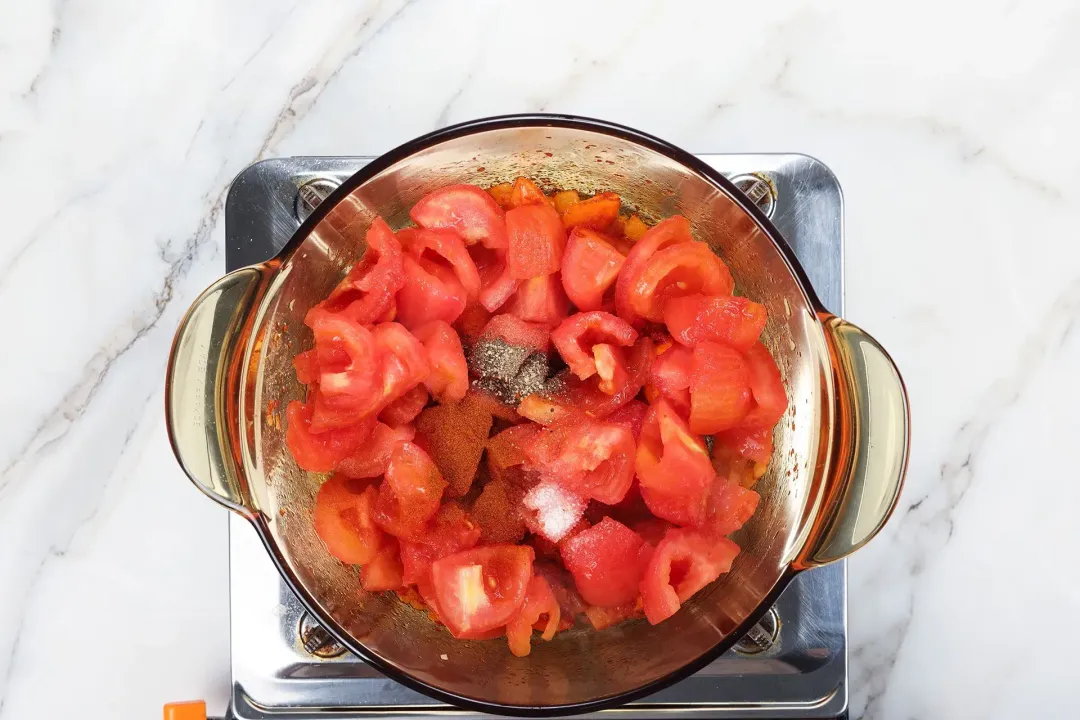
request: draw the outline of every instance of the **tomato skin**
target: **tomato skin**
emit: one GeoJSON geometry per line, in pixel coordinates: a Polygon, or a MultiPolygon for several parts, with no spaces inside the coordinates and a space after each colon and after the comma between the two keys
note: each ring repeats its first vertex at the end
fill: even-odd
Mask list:
{"type": "Polygon", "coordinates": [[[293,365],[299,382],[308,385],[318,382],[319,374],[319,366],[317,354],[317,350],[313,349],[298,353],[293,359],[293,365]]]}
{"type": "Polygon", "coordinates": [[[503,307],[503,311],[524,321],[551,326],[559,324],[568,314],[569,304],[558,273],[521,281],[515,293],[503,307]]]}
{"type": "Polygon", "coordinates": [[[578,533],[564,543],[561,548],[561,556],[566,567],[574,577],[577,588],[583,599],[594,607],[615,607],[633,602],[639,591],[639,585],[652,549],[635,531],[606,516],[600,523],[578,533]]]}
{"type": "Polygon", "coordinates": [[[685,217],[677,215],[663,220],[645,233],[635,244],[627,255],[626,260],[616,282],[616,292],[615,301],[618,315],[635,326],[644,321],[632,308],[629,301],[630,290],[637,284],[646,264],[653,255],[664,249],[678,244],[694,242],[689,223],[685,217]]]}
{"type": "Polygon", "coordinates": [[[393,448],[383,482],[380,486],[373,516],[376,523],[386,532],[399,538],[411,540],[421,537],[426,523],[438,511],[442,494],[447,485],[431,458],[413,442],[402,442],[393,448]]]}
{"type": "Polygon", "coordinates": [[[529,179],[524,177],[518,177],[512,183],[510,196],[508,202],[510,208],[520,207],[524,205],[538,204],[545,204],[548,202],[546,197],[537,185],[529,179]]]}
{"type": "Polygon", "coordinates": [[[406,282],[396,295],[397,319],[408,328],[415,328],[429,321],[442,320],[451,324],[460,316],[466,305],[467,293],[452,269],[426,258],[416,258],[406,254],[404,261],[406,282]]]}
{"type": "Polygon", "coordinates": [[[728,572],[739,549],[736,544],[725,538],[713,538],[694,530],[683,528],[673,528],[668,530],[649,560],[641,586],[643,605],[646,617],[651,624],[655,625],[675,614],[683,603],[722,574],[728,572]]]}
{"type": "Polygon", "coordinates": [[[636,316],[655,322],[664,322],[664,305],[671,299],[690,294],[722,295],[731,293],[735,283],[723,262],[703,243],[694,242],[679,244],[663,249],[647,260],[634,284],[628,289],[627,300],[630,308],[636,316]]]}
{"type": "Polygon", "coordinates": [[[529,582],[526,592],[524,603],[506,625],[506,635],[511,652],[518,657],[525,657],[531,653],[531,637],[535,625],[539,624],[544,615],[542,639],[551,640],[559,628],[561,616],[560,607],[546,580],[541,575],[534,575],[529,582]]]}
{"type": "Polygon", "coordinates": [[[317,493],[314,508],[314,529],[331,555],[345,563],[362,565],[372,561],[384,543],[385,537],[372,518],[372,511],[378,493],[372,485],[353,480],[337,473],[325,481],[317,493]]]}
{"type": "Polygon", "coordinates": [[[442,403],[455,402],[463,398],[468,390],[468,369],[463,347],[456,331],[444,321],[435,320],[418,327],[413,334],[425,346],[430,370],[424,382],[431,394],[442,403]]]}
{"type": "Polygon", "coordinates": [[[374,417],[369,416],[357,424],[316,433],[311,430],[313,407],[319,395],[316,391],[315,397],[306,404],[296,401],[290,402],[286,409],[286,443],[294,459],[299,467],[310,472],[329,472],[335,469],[337,464],[352,453],[370,437],[375,426],[374,417]]]}
{"type": "Polygon", "coordinates": [[[576,226],[570,234],[562,260],[562,283],[568,297],[580,311],[599,310],[603,303],[604,293],[614,284],[627,258],[612,246],[606,237],[597,232],[576,226]]]}
{"type": "Polygon", "coordinates": [[[412,422],[425,406],[428,400],[428,391],[423,385],[417,385],[389,404],[379,413],[379,420],[394,427],[402,426],[412,422]]]}
{"type": "Polygon", "coordinates": [[[560,268],[566,238],[564,229],[558,214],[549,205],[527,205],[515,208],[506,213],[506,225],[509,242],[507,262],[511,277],[524,280],[557,272],[560,268]]]}
{"type": "MultiPolygon", "coordinates": [[[[770,430],[787,410],[788,400],[783,382],[779,370],[773,357],[762,343],[758,342],[751,346],[744,356],[748,368],[753,405],[740,424],[748,428],[765,428],[770,430]]],[[[771,432],[769,432],[768,454],[771,454],[771,432]]],[[[746,455],[762,462],[768,462],[751,455],[746,455]]]]}
{"type": "Polygon", "coordinates": [[[414,205],[410,212],[410,217],[418,226],[431,229],[446,228],[455,230],[469,246],[478,242],[489,248],[506,248],[507,236],[503,210],[487,192],[476,186],[461,184],[441,188],[427,195],[414,205]]]}
{"type": "Polygon", "coordinates": [[[391,538],[378,552],[375,557],[361,568],[361,585],[367,592],[375,592],[387,590],[397,590],[404,587],[402,562],[399,556],[397,543],[391,538]]]}
{"type": "Polygon", "coordinates": [[[451,265],[458,280],[470,298],[475,298],[481,290],[481,280],[476,266],[460,235],[454,230],[444,229],[405,228],[398,233],[398,238],[405,249],[414,257],[419,259],[430,253],[436,256],[433,260],[444,260],[451,265]]]}
{"type": "Polygon", "coordinates": [[[439,617],[456,637],[493,630],[506,624],[523,604],[533,569],[534,551],[527,546],[495,545],[462,551],[435,561],[432,566],[432,583],[438,607],[439,617]]]}
{"type": "Polygon", "coordinates": [[[597,230],[603,230],[612,224],[618,216],[621,205],[621,198],[614,192],[604,192],[585,200],[580,201],[569,206],[562,215],[562,222],[568,229],[581,226],[597,230]]]}
{"type": "Polygon", "coordinates": [[[750,410],[752,402],[749,371],[742,354],[732,348],[712,342],[703,342],[698,344],[693,353],[693,371],[690,388],[691,398],[691,410],[688,423],[692,432],[702,434],[712,434],[733,428],[741,422],[750,410]]]}
{"type": "Polygon", "coordinates": [[[336,470],[346,476],[353,478],[378,478],[386,472],[393,449],[398,443],[411,441],[415,433],[412,427],[408,425],[393,427],[377,421],[369,439],[361,443],[357,449],[335,464],[336,470]]]}
{"type": "Polygon", "coordinates": [[[630,347],[635,343],[638,337],[637,331],[623,320],[612,314],[601,311],[578,313],[568,318],[552,331],[551,340],[570,369],[578,378],[584,380],[597,373],[597,368],[593,352],[594,345],[603,344],[630,347]]]}
{"type": "Polygon", "coordinates": [[[714,295],[690,294],[668,300],[663,308],[663,319],[673,337],[681,343],[691,348],[701,341],[719,342],[746,353],[757,341],[767,321],[767,312],[764,306],[742,297],[727,295],[714,295]]]}
{"type": "Polygon", "coordinates": [[[692,434],[684,421],[664,399],[652,406],[645,420],[638,441],[635,464],[642,496],[650,510],[655,516],[679,525],[699,525],[704,519],[708,494],[716,473],[703,442],[692,434]]]}

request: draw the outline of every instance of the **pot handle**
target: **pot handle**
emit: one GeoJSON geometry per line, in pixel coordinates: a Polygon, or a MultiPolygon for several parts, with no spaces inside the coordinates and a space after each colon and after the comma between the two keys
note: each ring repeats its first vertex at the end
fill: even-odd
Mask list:
{"type": "Polygon", "coordinates": [[[908,458],[910,411],[905,387],[896,365],[880,344],[859,327],[831,314],[822,314],[821,320],[832,363],[834,385],[836,389],[831,455],[822,510],[815,522],[796,564],[800,567],[813,567],[844,558],[863,546],[877,534],[891,515],[900,494],[908,458]]]}
{"type": "Polygon", "coordinates": [[[219,279],[196,299],[180,323],[173,342],[167,369],[165,394],[167,431],[176,458],[192,482],[208,496],[231,510],[251,519],[254,513],[249,504],[239,452],[239,433],[237,419],[240,367],[253,310],[262,294],[265,274],[259,265],[237,270],[219,279]]]}

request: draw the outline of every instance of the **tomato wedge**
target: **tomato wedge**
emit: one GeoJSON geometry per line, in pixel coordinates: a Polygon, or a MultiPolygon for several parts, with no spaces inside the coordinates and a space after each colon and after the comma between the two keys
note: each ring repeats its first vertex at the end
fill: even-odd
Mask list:
{"type": "Polygon", "coordinates": [[[750,349],[758,340],[767,320],[767,312],[764,306],[742,297],[727,295],[709,295],[693,294],[669,299],[663,307],[663,319],[673,337],[684,345],[691,347],[702,341],[710,341],[722,343],[744,352],[750,349]]]}
{"type": "Polygon", "coordinates": [[[575,227],[570,234],[562,260],[562,283],[568,297],[580,311],[600,310],[604,295],[615,282],[626,260],[625,256],[613,247],[608,238],[597,232],[581,227],[575,227]]]}
{"type": "Polygon", "coordinates": [[[434,320],[442,320],[451,324],[460,316],[466,306],[467,294],[454,270],[448,266],[425,257],[417,258],[406,254],[404,261],[406,283],[396,294],[397,319],[407,327],[413,328],[434,320]]]}
{"type": "Polygon", "coordinates": [[[423,385],[417,385],[389,404],[379,414],[379,420],[389,425],[397,427],[410,424],[428,403],[428,391],[423,385]]]}
{"type": "Polygon", "coordinates": [[[417,541],[401,540],[401,558],[403,565],[403,579],[406,584],[415,584],[420,582],[427,576],[434,561],[460,551],[474,547],[481,537],[481,528],[472,521],[458,502],[449,502],[443,504],[432,520],[422,539],[417,541]]]}
{"type": "Polygon", "coordinates": [[[673,528],[668,531],[651,556],[641,584],[643,607],[646,617],[651,624],[657,624],[675,614],[683,603],[722,574],[728,572],[739,550],[738,546],[725,538],[713,538],[697,531],[683,528],[673,528]]]}
{"type": "Polygon", "coordinates": [[[769,427],[761,428],[752,428],[742,425],[716,434],[716,441],[719,445],[729,448],[741,456],[762,464],[766,464],[770,461],[773,451],[773,428],[769,427]]]}
{"type": "Polygon", "coordinates": [[[726,346],[710,342],[700,342],[693,352],[693,371],[690,389],[691,393],[691,410],[688,425],[693,432],[701,434],[712,434],[735,427],[744,419],[751,407],[752,401],[749,370],[741,353],[726,346]]]}
{"type": "Polygon", "coordinates": [[[603,192],[592,197],[575,203],[569,206],[562,215],[562,222],[568,229],[580,226],[586,227],[596,230],[603,230],[613,223],[618,216],[621,205],[621,198],[614,192],[603,192]]]}
{"type": "MultiPolygon", "coordinates": [[[[765,346],[759,342],[751,346],[744,356],[749,371],[750,387],[754,403],[740,425],[750,428],[766,428],[771,429],[787,409],[788,401],[781,375],[774,359],[765,346]]],[[[771,431],[768,435],[770,442],[769,452],[771,455],[771,431]]]]}
{"type": "Polygon", "coordinates": [[[612,346],[631,347],[639,337],[637,331],[623,320],[612,314],[600,310],[575,314],[562,322],[551,334],[551,340],[570,369],[578,378],[584,380],[597,373],[597,366],[594,348],[602,344],[608,346],[608,351],[600,351],[610,359],[612,346]]]}
{"type": "Polygon", "coordinates": [[[524,205],[539,204],[547,204],[547,198],[537,185],[526,177],[518,177],[513,181],[508,202],[510,208],[516,208],[524,205]]]}
{"type": "Polygon", "coordinates": [[[444,321],[436,320],[418,327],[414,333],[416,337],[425,347],[430,371],[424,381],[431,394],[442,403],[455,402],[464,398],[469,386],[468,369],[464,352],[460,339],[452,327],[444,321]]]}
{"type": "Polygon", "coordinates": [[[475,298],[480,291],[481,282],[478,270],[462,238],[455,230],[447,229],[405,228],[398,233],[398,237],[404,248],[416,258],[427,258],[436,263],[445,262],[452,268],[458,280],[469,297],[475,298]]]}
{"type": "Polygon", "coordinates": [[[577,495],[610,505],[620,502],[625,496],[633,481],[635,444],[631,429],[624,423],[612,423],[582,418],[571,420],[558,426],[542,429],[525,448],[525,468],[555,481],[577,495]]]}
{"type": "Polygon", "coordinates": [[[335,469],[347,477],[356,478],[376,478],[385,474],[394,447],[400,443],[411,441],[415,433],[411,425],[392,427],[381,422],[377,422],[369,438],[361,443],[354,451],[336,463],[335,469]]]}
{"type": "Polygon", "coordinates": [[[321,310],[310,314],[314,333],[319,370],[318,375],[320,401],[313,406],[311,430],[317,433],[354,424],[377,409],[380,402],[376,361],[377,349],[372,333],[365,327],[341,315],[321,310]]]}
{"type": "Polygon", "coordinates": [[[632,308],[629,301],[630,291],[638,282],[647,263],[655,254],[664,249],[678,244],[694,242],[689,223],[685,217],[676,215],[662,221],[646,232],[633,246],[629,253],[617,280],[615,302],[618,315],[631,324],[640,324],[643,320],[632,308]]]}
{"type": "Polygon", "coordinates": [[[422,535],[426,523],[439,509],[442,494],[447,485],[431,458],[418,446],[410,442],[404,442],[396,445],[391,452],[391,457],[375,505],[373,517],[380,528],[394,536],[404,539],[417,539],[422,535]]]}
{"type": "Polygon", "coordinates": [[[360,569],[361,585],[366,591],[373,592],[388,590],[397,590],[404,587],[402,562],[400,558],[397,543],[391,538],[378,552],[372,560],[360,569]]]}
{"type": "Polygon", "coordinates": [[[522,280],[516,292],[503,308],[506,313],[517,317],[524,321],[552,326],[559,324],[568,314],[569,304],[558,273],[522,280]]]}
{"type": "Polygon", "coordinates": [[[402,324],[387,322],[375,326],[372,331],[373,340],[381,358],[381,383],[378,407],[385,407],[405,394],[424,381],[430,373],[430,369],[425,348],[402,324]]]}
{"type": "Polygon", "coordinates": [[[527,205],[515,208],[506,213],[506,226],[509,243],[507,262],[511,277],[523,280],[555,273],[560,269],[566,237],[564,228],[557,212],[547,204],[539,205],[527,205]]]}
{"type": "Polygon", "coordinates": [[[356,424],[314,434],[311,428],[313,409],[320,396],[317,390],[307,404],[296,401],[290,402],[286,409],[286,443],[294,459],[299,467],[310,472],[329,472],[335,469],[337,464],[356,450],[371,436],[375,423],[375,416],[368,416],[356,424]]]}
{"type": "Polygon", "coordinates": [[[704,519],[707,499],[715,474],[709,455],[703,442],[691,433],[685,421],[676,414],[668,402],[662,399],[652,407],[644,422],[638,441],[635,465],[643,499],[654,515],[680,525],[699,525],[704,519]]]}
{"type": "Polygon", "coordinates": [[[454,229],[469,245],[480,243],[489,248],[505,248],[508,244],[503,210],[487,192],[476,186],[461,184],[444,187],[427,195],[414,205],[410,212],[411,219],[421,227],[433,229],[444,228],[454,229]]]}
{"type": "Polygon", "coordinates": [[[314,529],[331,555],[345,563],[362,565],[373,560],[384,542],[384,535],[372,518],[372,512],[377,495],[377,489],[370,484],[348,478],[343,475],[335,474],[325,481],[317,493],[314,508],[314,529]]]}
{"type": "Polygon", "coordinates": [[[690,294],[722,295],[731,293],[735,284],[725,265],[703,242],[679,243],[661,250],[647,260],[635,282],[629,289],[626,297],[630,308],[635,316],[656,322],[663,322],[665,303],[674,298],[690,294]]]}
{"type": "Polygon", "coordinates": [[[538,575],[534,575],[528,583],[524,602],[521,607],[508,622],[506,628],[506,635],[511,652],[518,657],[525,657],[531,653],[531,637],[535,625],[542,627],[542,638],[546,641],[551,640],[559,629],[561,616],[561,609],[546,580],[538,575]]]}
{"type": "Polygon", "coordinates": [[[583,599],[591,605],[598,607],[615,607],[633,602],[639,592],[639,586],[652,549],[636,532],[606,516],[600,523],[578,533],[564,543],[561,548],[561,556],[566,567],[574,577],[576,586],[583,599]]]}
{"type": "Polygon", "coordinates": [[[534,553],[528,546],[496,545],[462,551],[435,561],[432,566],[432,583],[441,619],[455,636],[488,631],[505,625],[523,604],[532,572],[534,553]]]}
{"type": "Polygon", "coordinates": [[[760,501],[758,493],[735,482],[731,482],[724,478],[717,478],[713,485],[707,507],[705,528],[717,535],[728,535],[737,531],[752,517],[760,501]]]}
{"type": "Polygon", "coordinates": [[[506,255],[505,251],[487,249],[477,245],[470,250],[478,271],[481,287],[478,297],[480,303],[488,312],[493,312],[502,306],[516,291],[521,281],[511,276],[506,260],[506,255]]]}

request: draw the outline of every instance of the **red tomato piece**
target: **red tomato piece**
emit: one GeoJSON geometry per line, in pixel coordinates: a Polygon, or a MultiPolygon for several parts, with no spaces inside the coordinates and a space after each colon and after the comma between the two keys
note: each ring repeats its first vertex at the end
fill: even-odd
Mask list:
{"type": "Polygon", "coordinates": [[[526,460],[526,449],[534,443],[540,431],[537,425],[529,423],[509,427],[489,439],[487,443],[488,464],[500,470],[523,464],[526,460]]]}
{"type": "Polygon", "coordinates": [[[561,612],[561,629],[567,629],[572,625],[575,617],[585,611],[586,606],[576,589],[572,576],[562,567],[552,562],[544,561],[537,561],[534,565],[534,571],[536,575],[543,576],[559,604],[561,612]]]}
{"type": "Polygon", "coordinates": [[[374,478],[382,476],[386,471],[394,447],[400,443],[411,441],[416,433],[410,425],[392,427],[377,421],[369,439],[361,443],[357,449],[336,463],[336,471],[352,478],[374,478]]]}
{"type": "Polygon", "coordinates": [[[631,429],[632,434],[635,441],[639,438],[644,421],[649,409],[648,405],[638,400],[632,400],[610,414],[606,417],[607,422],[624,424],[631,429]]]}
{"type": "Polygon", "coordinates": [[[600,391],[608,395],[613,395],[617,393],[629,383],[630,379],[622,349],[605,343],[593,345],[592,350],[598,378],[597,387],[600,391]]]}
{"type": "Polygon", "coordinates": [[[472,344],[479,338],[480,334],[491,318],[491,314],[479,303],[469,303],[453,326],[465,343],[472,344]]]}
{"type": "Polygon", "coordinates": [[[379,324],[373,328],[372,335],[375,345],[381,356],[382,367],[379,408],[384,407],[403,395],[422,382],[428,377],[430,370],[426,350],[416,337],[403,326],[397,323],[388,322],[379,324]]]}
{"type": "Polygon", "coordinates": [[[522,502],[524,520],[530,531],[554,543],[558,542],[569,535],[581,519],[587,506],[587,500],[573,493],[557,482],[550,480],[542,480],[526,493],[522,502]]]}
{"type": "Polygon", "coordinates": [[[444,321],[437,320],[425,324],[417,328],[414,334],[426,349],[430,371],[424,382],[431,394],[442,403],[455,402],[464,398],[469,386],[467,362],[460,339],[452,327],[444,321]]]}
{"type": "Polygon", "coordinates": [[[631,347],[639,337],[637,331],[623,320],[612,314],[600,310],[575,314],[563,321],[551,334],[551,340],[570,369],[577,377],[583,380],[597,373],[596,357],[593,350],[595,346],[602,344],[609,346],[608,351],[612,346],[631,347]]]}
{"type": "Polygon", "coordinates": [[[612,608],[605,608],[593,606],[587,607],[584,612],[589,622],[595,630],[602,630],[634,617],[639,617],[643,614],[639,602],[636,598],[634,602],[612,608]]]}
{"type": "Polygon", "coordinates": [[[559,483],[575,494],[610,505],[620,502],[625,496],[633,481],[635,444],[631,430],[626,424],[605,422],[584,418],[571,420],[557,427],[543,429],[525,449],[526,460],[525,467],[559,483]]]}
{"type": "Polygon", "coordinates": [[[653,553],[641,584],[643,607],[648,621],[655,625],[675,614],[683,603],[722,574],[728,572],[739,550],[738,546],[725,538],[712,538],[697,531],[683,528],[671,528],[653,553]]]}
{"type": "Polygon", "coordinates": [[[567,296],[580,311],[600,310],[603,301],[603,296],[615,282],[627,258],[612,246],[608,239],[599,233],[577,226],[570,234],[562,260],[562,282],[567,296]]]}
{"type": "Polygon", "coordinates": [[[773,451],[773,428],[769,427],[757,428],[746,427],[745,424],[732,429],[716,433],[716,441],[719,445],[729,448],[741,456],[762,464],[766,464],[770,461],[773,451]]]}
{"type": "Polygon", "coordinates": [[[423,385],[417,385],[385,407],[379,414],[379,420],[391,426],[402,426],[412,422],[428,403],[428,391],[423,385]]]}
{"type": "Polygon", "coordinates": [[[511,652],[518,657],[525,657],[531,653],[531,638],[534,627],[542,623],[544,640],[551,640],[559,629],[561,616],[560,606],[543,576],[534,575],[528,583],[524,603],[506,625],[506,635],[511,652]]]}
{"type": "Polygon", "coordinates": [[[442,320],[451,324],[460,316],[466,305],[467,293],[453,270],[449,267],[426,258],[416,258],[406,254],[404,261],[406,282],[396,295],[397,317],[406,327],[414,328],[432,320],[442,320]]]}
{"type": "Polygon", "coordinates": [[[532,350],[536,352],[546,352],[550,346],[550,330],[545,326],[526,322],[512,315],[506,314],[501,314],[493,317],[481,333],[481,340],[501,340],[507,344],[532,350]]]}
{"type": "Polygon", "coordinates": [[[603,230],[612,224],[618,216],[621,205],[620,197],[616,193],[610,192],[604,192],[596,195],[591,198],[577,202],[566,209],[562,216],[562,221],[567,228],[582,226],[597,230],[603,230]]]}
{"type": "Polygon", "coordinates": [[[739,296],[693,294],[670,299],[663,307],[663,319],[673,337],[684,345],[691,347],[702,341],[710,341],[722,343],[744,352],[756,343],[767,321],[767,312],[764,306],[739,296]]]}
{"type": "Polygon", "coordinates": [[[509,243],[507,262],[511,277],[523,280],[555,273],[560,269],[566,237],[564,228],[557,212],[548,205],[524,205],[506,212],[506,226],[509,243]]]}
{"type": "Polygon", "coordinates": [[[690,429],[695,433],[710,434],[733,428],[740,423],[750,410],[752,401],[749,371],[741,353],[731,348],[713,342],[700,342],[693,352],[693,371],[691,385],[691,410],[689,418],[690,429]]]}
{"type": "Polygon", "coordinates": [[[375,424],[373,416],[369,416],[358,424],[329,430],[319,433],[314,433],[311,428],[313,409],[315,402],[320,396],[316,391],[314,399],[305,404],[295,401],[290,402],[286,410],[287,425],[286,432],[286,443],[299,467],[310,472],[328,472],[334,470],[336,465],[363,444],[371,435],[375,424]]]}
{"type": "Polygon", "coordinates": [[[516,291],[521,281],[511,276],[506,260],[506,251],[488,249],[481,246],[473,246],[470,253],[474,260],[480,278],[481,288],[478,298],[481,305],[489,312],[493,312],[503,305],[516,291]]]}
{"type": "Polygon", "coordinates": [[[480,291],[481,282],[478,270],[460,235],[455,230],[445,229],[405,228],[398,233],[398,237],[406,250],[417,258],[426,258],[436,263],[444,262],[449,264],[469,297],[475,298],[480,291]]]}
{"type": "Polygon", "coordinates": [[[632,308],[629,302],[630,290],[637,284],[646,265],[653,255],[666,248],[679,244],[693,242],[689,223],[685,217],[676,215],[666,219],[647,231],[633,246],[628,255],[616,282],[616,295],[615,300],[618,315],[631,324],[639,324],[642,319],[632,308]]]}
{"type": "Polygon", "coordinates": [[[524,321],[551,326],[559,324],[568,315],[569,303],[560,281],[559,273],[521,280],[516,292],[504,307],[503,311],[524,321]]]}
{"type": "Polygon", "coordinates": [[[378,552],[372,560],[361,568],[361,585],[367,592],[375,592],[387,590],[397,590],[404,587],[402,562],[399,556],[397,543],[391,538],[378,552]]]}
{"type": "Polygon", "coordinates": [[[667,402],[662,399],[650,409],[638,440],[635,465],[642,496],[654,515],[680,525],[699,525],[704,519],[708,494],[715,476],[715,471],[704,443],[690,432],[685,421],[679,417],[667,402]]]}
{"type": "Polygon", "coordinates": [[[490,195],[479,187],[461,184],[444,187],[427,195],[414,205],[410,212],[411,219],[421,227],[434,229],[441,228],[454,229],[469,246],[478,242],[489,248],[506,248],[507,236],[503,210],[490,195]]]}
{"type": "Polygon", "coordinates": [[[447,485],[431,458],[421,448],[410,442],[398,443],[394,448],[375,504],[374,517],[376,523],[386,532],[403,539],[418,539],[422,534],[426,523],[439,509],[441,496],[447,485]]]}
{"type": "Polygon", "coordinates": [[[752,517],[760,501],[758,493],[739,484],[722,478],[717,478],[712,487],[707,508],[705,528],[717,535],[728,535],[737,531],[752,517]]]}
{"type": "Polygon", "coordinates": [[[317,352],[314,348],[300,353],[294,357],[293,362],[294,369],[296,373],[298,381],[303,384],[308,384],[317,383],[319,376],[319,368],[317,352]]]}
{"type": "Polygon", "coordinates": [[[442,505],[421,539],[417,541],[401,540],[401,558],[403,565],[403,579],[405,584],[415,584],[420,582],[427,576],[434,561],[460,551],[474,547],[480,539],[482,529],[472,521],[458,502],[449,502],[442,505]]]}
{"type": "Polygon", "coordinates": [[[731,293],[735,283],[723,262],[703,243],[682,243],[663,249],[647,260],[636,281],[628,290],[627,299],[630,308],[635,316],[656,322],[664,322],[664,305],[671,299],[690,294],[722,295],[731,293]]]}
{"type": "Polygon", "coordinates": [[[314,508],[314,529],[331,555],[345,563],[362,565],[372,561],[384,543],[384,535],[372,519],[372,513],[377,494],[376,488],[369,484],[351,479],[336,473],[325,481],[317,493],[314,508]]]}
{"type": "Polygon", "coordinates": [[[665,396],[673,395],[680,391],[687,391],[691,384],[691,378],[693,367],[693,354],[692,350],[681,345],[672,345],[669,349],[658,356],[651,369],[650,376],[650,382],[665,396]]]}
{"type": "MultiPolygon", "coordinates": [[[[745,360],[749,371],[750,385],[753,401],[753,405],[741,424],[749,428],[764,428],[771,429],[787,409],[788,401],[781,376],[774,359],[765,346],[759,342],[751,346],[745,353],[745,360]]],[[[771,431],[768,435],[769,441],[769,453],[771,456],[771,431]]],[[[767,459],[758,461],[767,463],[767,459]]]]}
{"type": "Polygon", "coordinates": [[[504,480],[496,478],[486,483],[470,509],[470,517],[480,530],[482,544],[517,543],[525,537],[526,527],[521,511],[521,499],[524,493],[521,489],[504,480]]]}
{"type": "Polygon", "coordinates": [[[312,431],[317,433],[354,424],[377,409],[380,400],[378,384],[375,340],[369,330],[343,316],[324,311],[313,312],[312,322],[319,368],[320,402],[314,405],[311,427],[312,431]]]}
{"type": "Polygon", "coordinates": [[[538,204],[547,204],[547,198],[537,185],[527,178],[519,177],[513,182],[509,199],[509,208],[515,208],[525,205],[538,204]]]}
{"type": "Polygon", "coordinates": [[[432,582],[439,611],[439,616],[456,637],[471,633],[479,633],[501,627],[507,623],[523,604],[532,572],[534,553],[528,546],[496,545],[462,551],[436,561],[432,564],[432,582]]]}
{"type": "MultiPolygon", "coordinates": [[[[331,312],[340,313],[359,324],[369,324],[378,321],[391,311],[395,293],[403,286],[405,279],[402,248],[387,224],[380,218],[376,218],[370,227],[365,238],[367,249],[359,262],[351,269],[346,277],[317,308],[331,312]]],[[[310,325],[310,316],[304,321],[310,325]]]]}
{"type": "Polygon", "coordinates": [[[641,536],[644,541],[654,548],[660,543],[668,529],[673,526],[662,518],[650,517],[632,524],[632,529],[641,536]]]}
{"type": "Polygon", "coordinates": [[[604,518],[600,523],[573,536],[561,547],[561,556],[566,567],[574,577],[578,591],[586,602],[597,607],[615,607],[633,602],[638,595],[640,583],[652,548],[633,530],[610,518],[604,518]]]}

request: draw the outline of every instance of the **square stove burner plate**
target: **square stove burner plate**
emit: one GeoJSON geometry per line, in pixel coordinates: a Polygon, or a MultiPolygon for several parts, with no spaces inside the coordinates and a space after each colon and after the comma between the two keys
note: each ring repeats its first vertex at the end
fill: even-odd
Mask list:
{"type": "MultiPolygon", "coordinates": [[[[282,581],[258,538],[244,520],[234,515],[230,518],[232,693],[230,715],[238,719],[395,716],[472,718],[481,716],[457,710],[401,686],[334,644],[310,619],[282,581]]],[[[757,634],[762,644],[746,643],[743,652],[729,652],[692,677],[640,701],[584,717],[757,718],[830,718],[845,714],[847,706],[846,574],[843,562],[799,575],[775,604],[774,625],[757,634]]],[[[834,311],[843,311],[843,227],[841,190],[831,170],[816,160],[799,154],[769,155],[701,155],[702,159],[725,174],[766,210],[797,255],[823,303],[834,311]]],[[[319,178],[339,182],[361,168],[371,158],[297,157],[266,160],[247,168],[234,181],[226,202],[226,267],[230,271],[274,256],[297,228],[298,188],[319,178]]]]}

